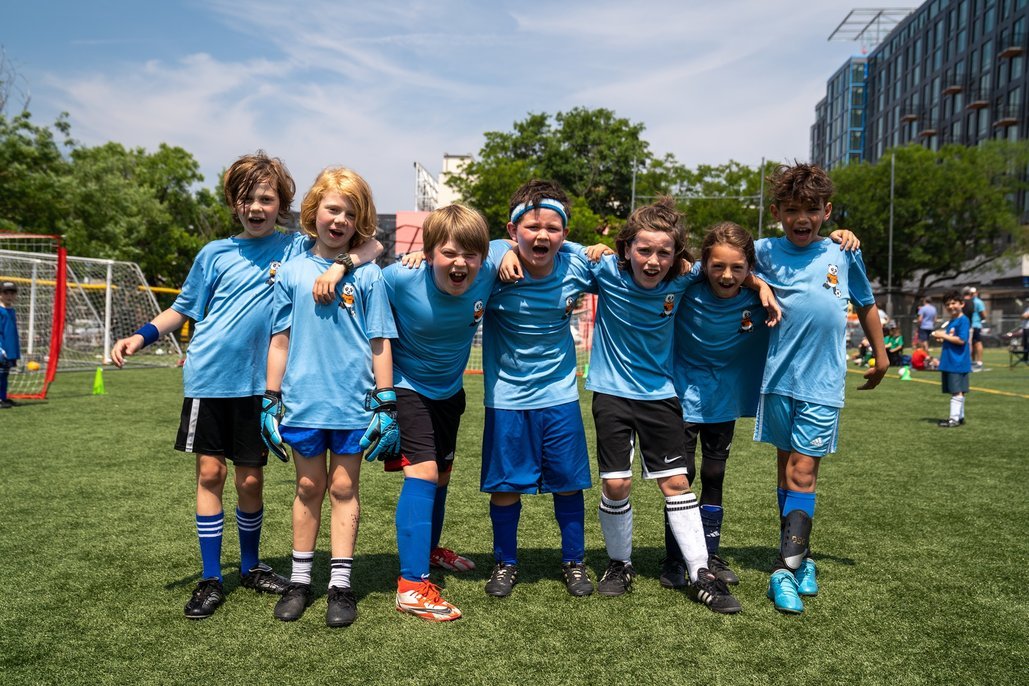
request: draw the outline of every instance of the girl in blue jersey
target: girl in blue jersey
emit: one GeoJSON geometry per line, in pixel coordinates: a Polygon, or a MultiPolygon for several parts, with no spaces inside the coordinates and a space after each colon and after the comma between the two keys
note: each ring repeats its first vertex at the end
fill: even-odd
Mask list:
{"type": "Polygon", "coordinates": [[[325,492],[330,493],[330,575],[326,621],[329,627],[349,626],[356,618],[356,603],[350,580],[360,512],[358,489],[363,437],[367,427],[381,425],[380,414],[395,411],[390,340],[396,333],[379,267],[369,264],[352,271],[340,282],[338,301],[323,305],[308,297],[317,277],[330,268],[338,254],[350,251],[375,236],[376,214],[370,189],[364,179],[349,169],[339,167],[324,169],[302,202],[300,220],[304,231],[316,239],[312,248],[280,269],[275,292],[275,310],[268,359],[264,430],[270,446],[285,442],[293,449],[297,480],[293,511],[292,572],[288,588],[275,607],[275,617],[283,621],[298,620],[312,600],[311,571],[325,492]]]}
{"type": "MultiPolygon", "coordinates": [[[[272,316],[273,287],[281,265],[311,245],[305,234],[276,231],[277,222],[291,220],[289,209],[296,187],[283,162],[260,152],[238,158],[224,175],[225,199],[242,229],[239,235],[211,242],[200,251],[175,302],[151,322],[112,346],[111,358],[120,368],[127,357],[169,333],[179,331],[190,318],[196,323],[184,366],[184,401],[175,449],[196,454],[196,526],[202,562],[201,579],[185,607],[186,618],[199,619],[211,616],[224,599],[221,555],[224,521],[222,495],[228,472],[226,461],[232,461],[238,501],[235,515],[239,532],[241,585],[263,592],[283,593],[287,582],[259,560],[259,542],[263,519],[263,469],[267,462],[267,451],[260,438],[260,417],[272,316]]],[[[374,259],[382,247],[372,241],[352,256],[351,263],[374,259]]],[[[339,280],[344,268],[336,265],[325,278],[339,280]]]]}

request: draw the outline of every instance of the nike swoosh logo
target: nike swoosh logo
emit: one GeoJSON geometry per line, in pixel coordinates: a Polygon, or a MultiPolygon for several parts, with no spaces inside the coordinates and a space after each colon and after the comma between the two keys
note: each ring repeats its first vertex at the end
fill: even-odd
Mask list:
{"type": "Polygon", "coordinates": [[[669,458],[670,457],[664,456],[663,460],[666,464],[670,464],[679,460],[682,459],[682,455],[678,456],[677,456],[669,458]]]}

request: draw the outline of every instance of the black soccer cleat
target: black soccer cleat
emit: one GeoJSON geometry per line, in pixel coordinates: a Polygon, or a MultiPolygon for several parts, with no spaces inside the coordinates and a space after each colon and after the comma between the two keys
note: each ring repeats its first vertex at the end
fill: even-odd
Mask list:
{"type": "Polygon", "coordinates": [[[184,607],[184,615],[190,619],[203,619],[211,616],[224,601],[224,593],[222,583],[217,579],[202,579],[198,584],[189,600],[184,607]]]}
{"type": "Polygon", "coordinates": [[[516,565],[499,562],[493,567],[490,577],[485,586],[485,592],[489,595],[496,597],[506,597],[511,594],[514,586],[517,582],[518,570],[516,565]]]}
{"type": "Polygon", "coordinates": [[[733,597],[726,584],[715,576],[712,572],[703,567],[699,572],[697,581],[690,583],[687,589],[687,594],[693,601],[704,604],[714,612],[724,614],[732,614],[739,613],[742,609],[738,600],[733,597]]]}
{"type": "Polygon", "coordinates": [[[300,618],[313,599],[310,584],[290,583],[285,592],[275,605],[274,612],[275,618],[285,622],[294,621],[300,618]]]}
{"type": "Polygon", "coordinates": [[[241,585],[246,588],[254,590],[258,592],[278,595],[282,595],[289,586],[289,581],[284,577],[278,574],[270,567],[264,563],[260,563],[247,573],[241,576],[241,585]]]}
{"type": "Polygon", "coordinates": [[[632,590],[632,584],[636,574],[632,564],[620,561],[611,560],[597,585],[597,592],[602,595],[612,597],[622,595],[632,590]]]}
{"type": "Polygon", "coordinates": [[[681,560],[666,558],[661,561],[661,573],[659,578],[659,582],[662,587],[669,589],[680,589],[687,586],[686,569],[685,563],[681,560]]]}
{"type": "Polygon", "coordinates": [[[738,585],[740,580],[737,575],[722,558],[715,554],[710,554],[708,561],[708,569],[719,579],[728,585],[738,585]]]}
{"type": "Polygon", "coordinates": [[[578,597],[590,596],[594,590],[594,586],[588,575],[584,562],[579,562],[567,562],[562,564],[562,571],[567,591],[572,595],[578,597]]]}
{"type": "Polygon", "coordinates": [[[326,617],[326,625],[333,628],[350,626],[356,620],[357,614],[356,599],[351,588],[330,587],[328,591],[328,607],[326,617]]]}
{"type": "Polygon", "coordinates": [[[941,428],[955,428],[963,425],[964,423],[963,419],[959,420],[948,419],[946,420],[940,420],[937,425],[941,428]]]}

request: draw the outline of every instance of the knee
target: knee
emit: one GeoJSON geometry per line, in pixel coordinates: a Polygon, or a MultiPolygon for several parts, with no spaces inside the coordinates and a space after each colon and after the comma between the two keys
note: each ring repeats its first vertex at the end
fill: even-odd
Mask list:
{"type": "Polygon", "coordinates": [[[618,479],[605,479],[603,482],[603,492],[610,500],[622,500],[628,498],[631,492],[632,479],[616,478],[618,479]]]}
{"type": "Polygon", "coordinates": [[[813,490],[815,483],[815,472],[799,470],[793,470],[787,474],[787,488],[790,490],[804,492],[813,490]]]}
{"type": "Polygon", "coordinates": [[[197,472],[197,480],[200,487],[207,490],[217,492],[223,488],[227,475],[227,469],[226,465],[218,461],[212,460],[205,460],[200,462],[197,472]]]}
{"type": "Polygon", "coordinates": [[[686,475],[682,474],[675,476],[664,478],[658,480],[658,485],[663,495],[669,497],[681,495],[690,492],[690,487],[686,475]]]}
{"type": "Polygon", "coordinates": [[[331,484],[329,491],[331,499],[337,503],[348,503],[357,499],[358,495],[358,489],[357,484],[353,483],[349,481],[336,481],[331,484]]]}
{"type": "Polygon", "coordinates": [[[263,489],[263,474],[259,469],[242,474],[237,473],[235,482],[237,493],[257,498],[261,497],[263,489]]]}
{"type": "Polygon", "coordinates": [[[296,494],[299,499],[304,502],[320,502],[324,495],[325,489],[325,485],[323,481],[317,480],[308,476],[298,477],[296,485],[296,494]]]}

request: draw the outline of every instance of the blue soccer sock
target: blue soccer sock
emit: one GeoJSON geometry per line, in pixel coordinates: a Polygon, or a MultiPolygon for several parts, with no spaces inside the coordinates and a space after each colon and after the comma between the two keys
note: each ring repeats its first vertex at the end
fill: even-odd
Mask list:
{"type": "Polygon", "coordinates": [[[781,517],[785,515],[784,509],[784,505],[786,500],[787,490],[781,487],[777,487],[777,494],[778,512],[781,517]]]}
{"type": "Polygon", "coordinates": [[[584,498],[582,490],[566,496],[554,493],[554,514],[561,532],[562,544],[562,563],[584,561],[585,555],[584,521],[585,517],[584,498]]]}
{"type": "Polygon", "coordinates": [[[259,553],[259,547],[263,518],[263,507],[254,513],[245,513],[237,507],[235,512],[240,544],[240,569],[242,574],[246,574],[260,563],[259,553]]]}
{"type": "Polygon", "coordinates": [[[0,371],[0,401],[6,401],[8,397],[8,377],[9,371],[5,365],[0,371]]]}
{"type": "Polygon", "coordinates": [[[709,505],[700,505],[700,516],[703,527],[706,546],[709,555],[717,554],[719,549],[722,523],[724,514],[724,510],[721,506],[709,505]]]}
{"type": "Polygon", "coordinates": [[[207,579],[213,579],[223,580],[220,561],[222,545],[224,522],[224,512],[213,515],[196,515],[196,525],[202,562],[202,578],[207,579]]]}
{"type": "Polygon", "coordinates": [[[815,509],[816,493],[812,492],[809,493],[787,490],[782,511],[783,516],[787,515],[794,510],[799,510],[804,511],[809,517],[814,518],[815,509]]]}
{"type": "Polygon", "coordinates": [[[490,516],[493,530],[494,546],[494,557],[497,562],[502,562],[506,564],[517,564],[517,534],[521,508],[520,500],[511,505],[505,506],[500,506],[490,503],[490,516]]]}
{"type": "Polygon", "coordinates": [[[401,578],[416,582],[428,577],[429,571],[430,538],[432,531],[432,516],[437,486],[432,481],[410,477],[405,477],[396,508],[395,519],[401,578]]]}
{"type": "Polygon", "coordinates": [[[432,529],[430,547],[430,551],[438,547],[441,537],[445,513],[448,485],[436,487],[434,506],[432,514],[432,529]]]}

